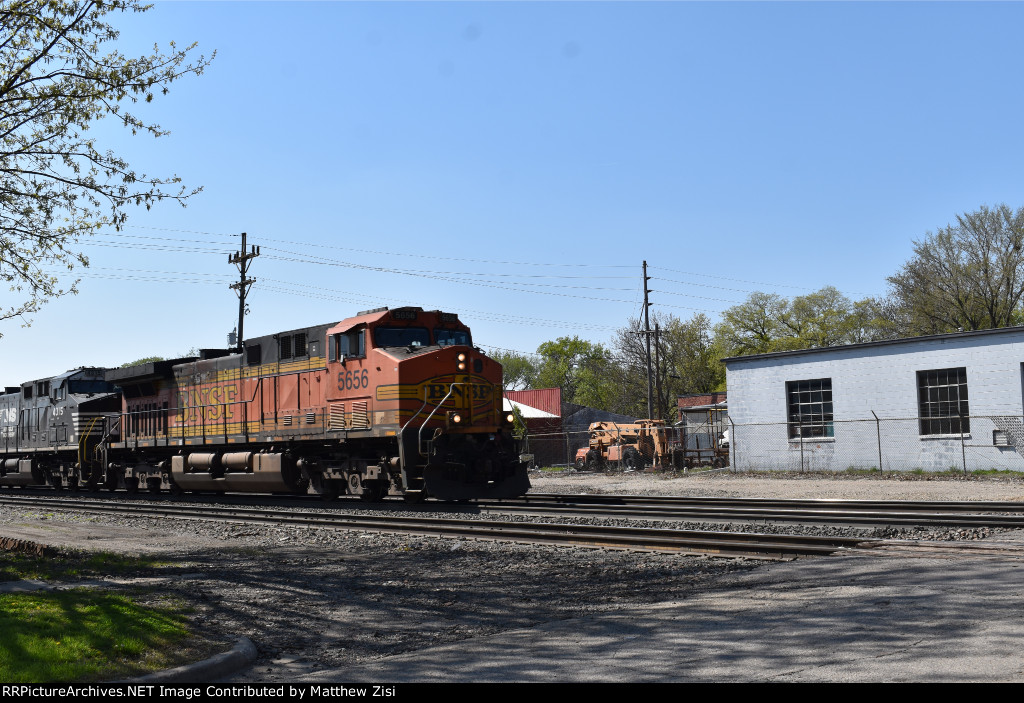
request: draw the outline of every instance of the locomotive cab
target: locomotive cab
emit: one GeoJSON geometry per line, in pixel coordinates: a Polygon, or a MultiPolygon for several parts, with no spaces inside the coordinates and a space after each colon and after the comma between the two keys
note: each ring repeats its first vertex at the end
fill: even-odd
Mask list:
{"type": "Polygon", "coordinates": [[[511,497],[524,494],[530,488],[525,466],[519,462],[509,420],[501,412],[501,366],[472,347],[471,332],[454,314],[415,308],[383,309],[365,312],[328,330],[328,375],[332,380],[327,397],[331,416],[351,416],[351,423],[371,423],[377,431],[396,438],[395,455],[389,459],[406,496],[429,495],[448,500],[511,497]]]}

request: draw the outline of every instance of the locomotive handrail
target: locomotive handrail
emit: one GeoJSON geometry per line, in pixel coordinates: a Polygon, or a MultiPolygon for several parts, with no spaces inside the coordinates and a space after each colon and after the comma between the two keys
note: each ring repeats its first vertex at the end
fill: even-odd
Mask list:
{"type": "MultiPolygon", "coordinates": [[[[131,438],[137,450],[139,437],[151,437],[156,438],[162,435],[168,441],[172,436],[172,427],[170,421],[172,413],[178,423],[180,431],[178,439],[184,445],[186,435],[185,431],[188,426],[186,418],[186,411],[194,410],[203,411],[209,408],[220,408],[223,414],[223,421],[224,437],[227,438],[228,432],[226,411],[227,407],[237,404],[243,406],[243,415],[241,433],[249,440],[248,417],[248,406],[256,401],[257,394],[261,388],[263,380],[261,376],[257,381],[251,398],[235,400],[230,402],[195,405],[182,405],[171,408],[161,408],[145,410],[133,410],[119,413],[119,420],[126,418],[144,417],[152,413],[166,413],[163,419],[162,430],[151,434],[143,434],[139,432],[131,425],[125,425],[134,432],[131,438]]],[[[206,428],[206,412],[199,412],[200,422],[199,426],[204,443],[207,439],[206,428]]],[[[124,439],[126,445],[129,440],[127,435],[124,439]]]]}
{"type": "Polygon", "coordinates": [[[422,432],[427,423],[430,421],[439,408],[441,408],[450,396],[451,396],[455,386],[470,385],[465,382],[454,382],[450,384],[448,394],[438,403],[420,426],[417,439],[418,439],[417,447],[418,453],[422,456],[426,456],[422,448],[422,432]]]}

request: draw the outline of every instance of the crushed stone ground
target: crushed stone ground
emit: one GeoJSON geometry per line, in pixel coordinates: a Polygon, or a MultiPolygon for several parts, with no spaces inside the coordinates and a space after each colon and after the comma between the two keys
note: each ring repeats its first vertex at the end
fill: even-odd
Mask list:
{"type": "MultiPolygon", "coordinates": [[[[169,520],[88,516],[0,507],[0,537],[132,553],[153,552],[161,555],[155,566],[141,573],[103,579],[104,586],[141,597],[188,603],[196,635],[227,648],[242,634],[254,640],[261,655],[256,666],[231,680],[274,682],[440,644],[628,606],[680,601],[714,588],[722,575],[759,566],[758,561],[519,545],[501,543],[290,528],[242,526],[169,520]]],[[[797,475],[777,477],[720,472],[687,475],[554,473],[531,474],[535,492],[808,498],[1024,501],[1024,481],[1004,478],[861,477],[797,475]]]]}

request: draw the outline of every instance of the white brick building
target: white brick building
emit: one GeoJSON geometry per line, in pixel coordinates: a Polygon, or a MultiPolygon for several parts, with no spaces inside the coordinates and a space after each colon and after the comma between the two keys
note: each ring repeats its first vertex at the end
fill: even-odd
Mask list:
{"type": "Polygon", "coordinates": [[[830,470],[863,468],[944,470],[952,468],[1024,470],[1024,460],[1014,447],[1024,448],[1024,326],[816,349],[726,358],[729,411],[733,424],[732,463],[738,469],[791,468],[830,470]]]}

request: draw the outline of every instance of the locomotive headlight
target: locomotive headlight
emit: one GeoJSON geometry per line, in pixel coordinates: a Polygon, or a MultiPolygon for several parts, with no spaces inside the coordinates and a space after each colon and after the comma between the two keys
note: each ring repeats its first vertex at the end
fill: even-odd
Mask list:
{"type": "Polygon", "coordinates": [[[512,424],[514,424],[515,418],[513,413],[508,413],[505,418],[506,422],[511,425],[512,424]]]}
{"type": "Polygon", "coordinates": [[[457,369],[460,371],[465,371],[467,367],[467,356],[464,352],[457,355],[457,369]]]}
{"type": "Polygon", "coordinates": [[[462,421],[462,416],[458,413],[450,413],[450,420],[452,424],[460,424],[462,421]]]}

